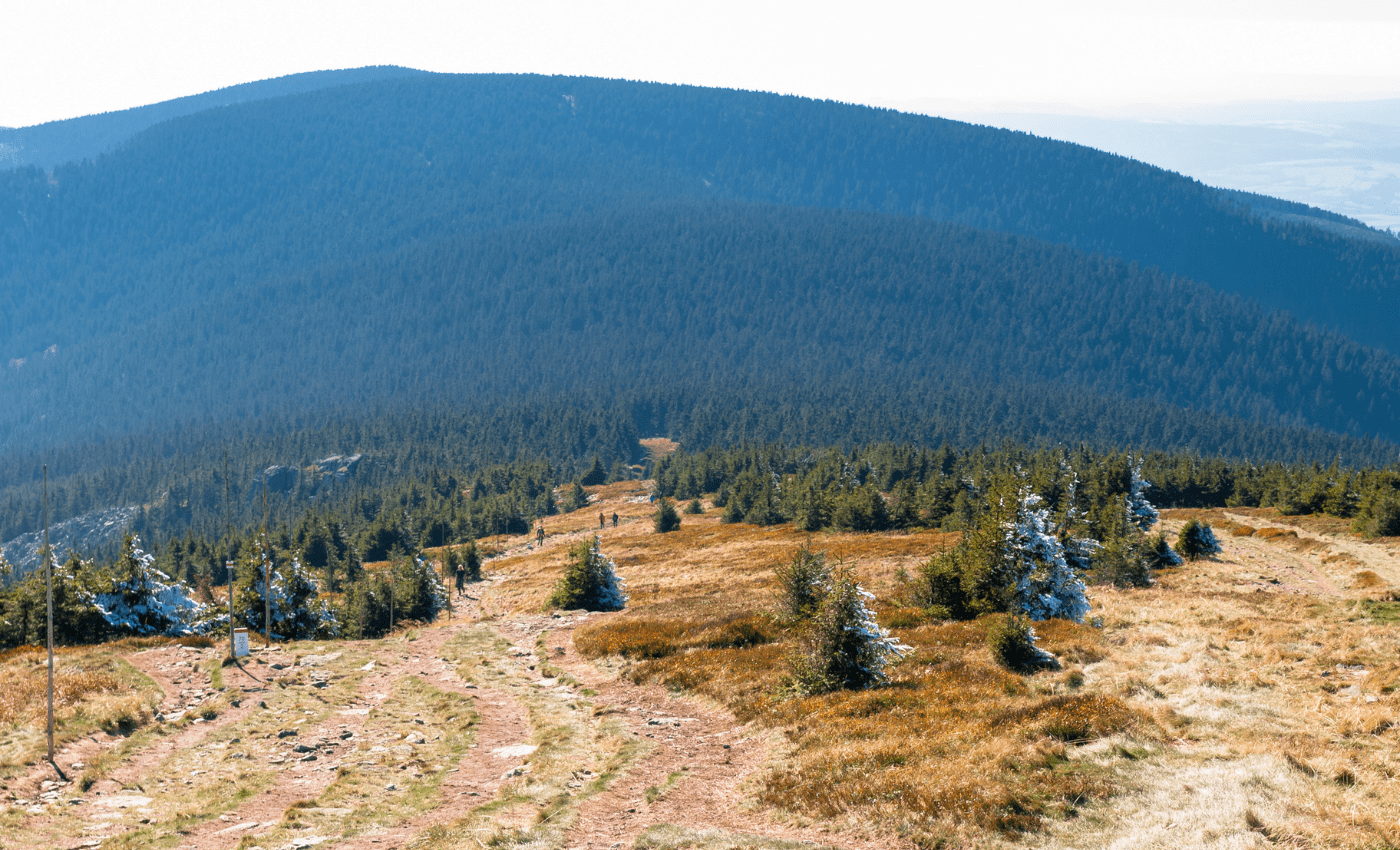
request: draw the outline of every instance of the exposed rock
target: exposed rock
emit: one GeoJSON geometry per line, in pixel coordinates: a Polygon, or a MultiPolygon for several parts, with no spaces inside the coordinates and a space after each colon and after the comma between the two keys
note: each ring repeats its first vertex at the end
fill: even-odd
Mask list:
{"type": "MultiPolygon", "coordinates": [[[[121,537],[128,529],[140,510],[136,505],[94,511],[50,525],[49,534],[56,562],[62,563],[73,549],[81,553],[91,553],[107,542],[121,537]]],[[[16,568],[16,579],[41,566],[42,528],[30,533],[18,536],[0,546],[6,558],[16,568]]]]}

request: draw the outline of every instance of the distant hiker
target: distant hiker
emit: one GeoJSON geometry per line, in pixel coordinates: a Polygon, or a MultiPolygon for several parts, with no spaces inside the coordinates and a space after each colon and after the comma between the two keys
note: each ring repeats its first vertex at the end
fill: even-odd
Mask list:
{"type": "Polygon", "coordinates": [[[466,572],[464,564],[459,563],[456,568],[455,579],[456,589],[459,597],[464,595],[464,591],[466,572]]]}
{"type": "Polygon", "coordinates": [[[537,545],[542,546],[545,538],[545,532],[542,522],[537,527],[536,531],[537,545]]]}
{"type": "Polygon", "coordinates": [[[602,529],[606,527],[606,523],[604,514],[600,512],[599,517],[599,528],[602,529]]]}
{"type": "Polygon", "coordinates": [[[618,515],[615,511],[612,515],[612,525],[615,529],[618,525],[619,519],[618,515]]]}

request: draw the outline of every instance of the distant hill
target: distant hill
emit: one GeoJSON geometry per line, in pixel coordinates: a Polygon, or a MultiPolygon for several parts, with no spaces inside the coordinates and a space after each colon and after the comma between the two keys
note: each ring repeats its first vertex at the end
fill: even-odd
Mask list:
{"type": "Polygon", "coordinates": [[[374,80],[415,75],[423,72],[395,66],[376,66],[355,69],[309,72],[242,84],[140,107],[56,121],[20,128],[0,128],[0,167],[33,166],[49,170],[62,163],[96,158],[151,126],[175,118],[219,107],[374,80]]]}
{"type": "MultiPolygon", "coordinates": [[[[669,383],[723,387],[750,377],[840,388],[830,405],[894,404],[902,388],[993,385],[1032,387],[1047,402],[1087,392],[1116,410],[1094,419],[1057,417],[1051,440],[1132,435],[1139,401],[1277,427],[1399,438],[1400,371],[1395,351],[1400,250],[1302,223],[1281,223],[1190,179],[1086,148],[958,122],[779,95],[577,78],[411,74],[230,105],[155,124],[93,162],[0,171],[0,453],[223,417],[285,421],[320,409],[372,408],[564,394],[584,384],[622,391],[669,383]]],[[[1215,447],[1238,452],[1241,443],[1222,436],[1215,447]]]]}

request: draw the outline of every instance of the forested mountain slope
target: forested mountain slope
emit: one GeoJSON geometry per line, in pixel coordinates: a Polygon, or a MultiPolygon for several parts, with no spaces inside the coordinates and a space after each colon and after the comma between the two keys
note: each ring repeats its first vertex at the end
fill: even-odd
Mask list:
{"type": "MultiPolygon", "coordinates": [[[[5,373],[6,389],[35,410],[65,410],[74,420],[138,424],[154,409],[172,421],[196,420],[214,410],[251,418],[290,410],[564,393],[591,384],[625,391],[663,382],[734,383],[740,378],[842,387],[853,406],[880,387],[912,389],[929,383],[1070,386],[1110,399],[1144,399],[1256,421],[1399,438],[1400,361],[1192,282],[1024,237],[887,215],[691,200],[421,242],[381,255],[271,276],[265,281],[164,305],[5,373]]],[[[27,425],[8,409],[0,423],[16,430],[27,425]]],[[[1134,429],[1126,413],[1112,427],[1134,429]]]]}
{"type": "Polygon", "coordinates": [[[1208,450],[1245,451],[1241,423],[1397,437],[1397,362],[1390,354],[1247,304],[1224,289],[1390,346],[1399,252],[1385,245],[1260,220],[1215,190],[1157,169],[1081,147],[938,119],[767,94],[575,78],[417,75],[340,86],[213,109],[155,125],[93,162],[0,171],[0,453],[218,420],[314,424],[321,412],[561,398],[583,386],[623,393],[659,386],[703,388],[742,406],[744,381],[822,389],[826,402],[811,428],[825,428],[866,404],[891,409],[993,390],[988,428],[1031,437],[1130,441],[1142,436],[1141,403],[1157,405],[1159,423],[1204,410],[1228,427],[1185,416],[1167,441],[1208,450]]]}
{"type": "MultiPolygon", "coordinates": [[[[170,290],[177,274],[197,288],[450,231],[566,215],[641,198],[693,195],[875,211],[963,222],[1123,256],[1338,327],[1360,341],[1395,348],[1394,324],[1400,249],[1258,218],[1216,190],[1150,166],[1075,145],[934,118],[769,94],[576,78],[422,75],[345,86],[207,111],[154,126],[96,165],[60,167],[50,180],[36,170],[12,170],[1,185],[5,267],[24,271],[27,282],[84,280],[91,305],[143,276],[170,290]]],[[[22,333],[3,354],[16,356],[44,347],[22,333]]],[[[43,321],[26,309],[26,328],[43,321]]]]}

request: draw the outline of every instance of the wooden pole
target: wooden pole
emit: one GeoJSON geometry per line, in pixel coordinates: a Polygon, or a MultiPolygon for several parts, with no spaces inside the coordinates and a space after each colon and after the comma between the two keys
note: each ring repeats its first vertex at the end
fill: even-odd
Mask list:
{"type": "Polygon", "coordinates": [[[264,597],[265,609],[264,613],[265,637],[266,644],[270,647],[270,595],[271,573],[272,566],[267,537],[267,516],[266,469],[262,476],[262,496],[264,517],[262,532],[262,549],[264,568],[264,597]]]}
{"type": "Polygon", "coordinates": [[[47,758],[50,763],[54,765],[54,675],[52,571],[53,561],[49,538],[47,508],[47,468],[46,463],[43,467],[43,508],[44,550],[46,590],[47,624],[47,721],[46,725],[47,737],[47,758]]]}
{"type": "MultiPolygon", "coordinates": [[[[226,561],[226,578],[228,585],[229,638],[230,658],[236,660],[234,636],[234,604],[233,600],[234,562],[230,556],[226,561]]],[[[226,539],[230,548],[232,543],[231,532],[231,520],[229,511],[230,495],[230,486],[227,449],[224,453],[225,492],[224,497],[224,508],[226,524],[226,539]]]]}
{"type": "Polygon", "coordinates": [[[234,637],[234,590],[233,586],[235,571],[235,562],[231,560],[226,560],[226,574],[228,586],[228,606],[230,623],[229,628],[230,659],[237,660],[234,637]]]}

